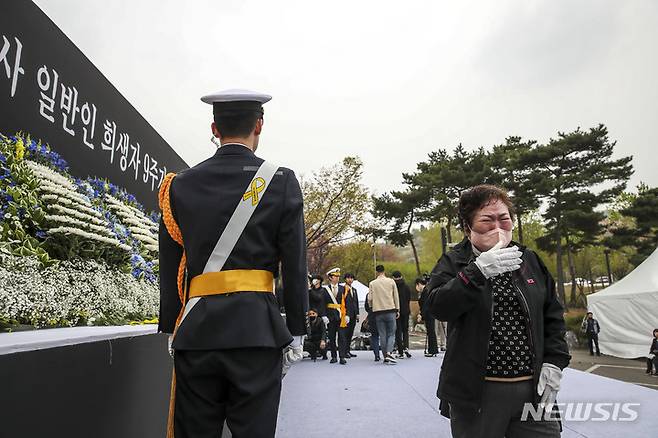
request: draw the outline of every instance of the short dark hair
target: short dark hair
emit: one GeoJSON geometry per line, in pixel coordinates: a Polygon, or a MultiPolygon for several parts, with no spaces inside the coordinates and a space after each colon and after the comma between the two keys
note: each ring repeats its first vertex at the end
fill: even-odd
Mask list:
{"type": "Polygon", "coordinates": [[[592,314],[593,316],[593,312],[589,311],[588,310],[587,315],[592,314]]]}
{"type": "Polygon", "coordinates": [[[458,212],[458,216],[461,228],[465,230],[466,226],[471,227],[473,218],[476,212],[480,209],[494,201],[501,201],[509,208],[510,216],[514,221],[514,207],[506,191],[494,185],[483,184],[472,187],[462,193],[459,199],[457,208],[458,212]]]}
{"type": "Polygon", "coordinates": [[[320,275],[316,274],[312,276],[311,277],[311,281],[316,279],[322,281],[323,279],[324,278],[320,275]]]}
{"type": "Polygon", "coordinates": [[[393,271],[391,275],[393,276],[391,277],[397,278],[401,278],[402,276],[401,272],[397,270],[395,271],[393,271]]]}
{"type": "Polygon", "coordinates": [[[420,284],[425,285],[427,284],[427,282],[424,278],[420,277],[418,277],[417,279],[416,277],[415,283],[416,285],[420,284]]]}
{"type": "Polygon", "coordinates": [[[345,273],[344,277],[345,279],[349,278],[353,279],[355,278],[354,274],[353,274],[349,272],[347,273],[345,273]]]}
{"type": "Polygon", "coordinates": [[[314,308],[313,307],[311,308],[310,308],[308,312],[310,313],[311,311],[316,313],[317,315],[318,311],[314,308]]]}
{"type": "Polygon", "coordinates": [[[263,116],[260,112],[248,110],[232,110],[214,114],[214,121],[221,137],[248,137],[254,129],[258,119],[263,116]]]}
{"type": "Polygon", "coordinates": [[[377,273],[381,273],[385,272],[385,269],[383,265],[377,265],[375,269],[377,273]]]}

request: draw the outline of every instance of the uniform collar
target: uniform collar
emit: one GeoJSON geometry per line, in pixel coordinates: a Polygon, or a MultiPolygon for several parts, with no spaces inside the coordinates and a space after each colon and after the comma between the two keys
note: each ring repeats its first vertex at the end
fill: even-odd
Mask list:
{"type": "Polygon", "coordinates": [[[236,155],[254,156],[254,152],[246,146],[242,144],[236,143],[228,143],[217,149],[215,156],[236,155]]]}

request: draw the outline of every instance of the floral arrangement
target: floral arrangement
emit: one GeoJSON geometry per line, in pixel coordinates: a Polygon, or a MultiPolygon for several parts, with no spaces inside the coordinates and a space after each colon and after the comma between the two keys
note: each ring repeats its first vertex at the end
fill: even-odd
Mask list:
{"type": "Polygon", "coordinates": [[[0,256],[4,259],[0,273],[0,321],[10,321],[41,326],[86,324],[91,322],[104,323],[109,321],[148,320],[157,314],[158,250],[158,213],[148,213],[134,196],[106,180],[97,178],[75,179],[68,172],[68,163],[49,147],[21,134],[9,137],[0,134],[0,256]]]}
{"type": "Polygon", "coordinates": [[[37,258],[4,255],[0,268],[0,325],[11,326],[22,324],[38,327],[88,325],[118,325],[138,321],[148,320],[158,313],[159,299],[159,290],[157,285],[149,281],[140,280],[128,273],[118,272],[107,264],[89,260],[78,259],[63,261],[44,269],[37,258]]]}

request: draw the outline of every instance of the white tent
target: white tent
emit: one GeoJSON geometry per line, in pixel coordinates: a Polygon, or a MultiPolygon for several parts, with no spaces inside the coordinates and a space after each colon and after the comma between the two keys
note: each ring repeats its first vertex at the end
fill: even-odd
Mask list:
{"type": "MultiPolygon", "coordinates": [[[[370,288],[366,285],[365,285],[357,280],[353,280],[352,287],[357,291],[359,302],[359,306],[362,311],[364,310],[365,299],[369,289],[370,288]]],[[[345,283],[340,283],[343,284],[345,283]]]]}
{"type": "Polygon", "coordinates": [[[589,310],[599,322],[601,329],[599,336],[601,353],[623,358],[645,357],[649,351],[653,329],[658,328],[658,248],[651,256],[625,277],[608,287],[587,297],[589,310]]]}

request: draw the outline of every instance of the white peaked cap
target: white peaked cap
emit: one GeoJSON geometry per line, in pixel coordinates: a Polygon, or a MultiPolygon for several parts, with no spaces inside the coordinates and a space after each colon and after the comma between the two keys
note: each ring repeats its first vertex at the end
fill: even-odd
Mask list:
{"type": "Polygon", "coordinates": [[[204,103],[210,104],[232,102],[256,102],[263,104],[271,100],[272,96],[262,93],[254,91],[242,89],[230,89],[226,90],[220,91],[203,96],[201,99],[204,103]]]}
{"type": "Polygon", "coordinates": [[[328,276],[334,274],[336,274],[340,276],[341,270],[340,272],[340,268],[336,267],[331,269],[325,274],[328,276]]]}

